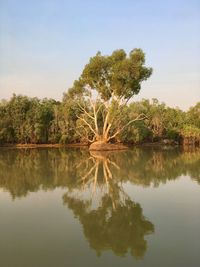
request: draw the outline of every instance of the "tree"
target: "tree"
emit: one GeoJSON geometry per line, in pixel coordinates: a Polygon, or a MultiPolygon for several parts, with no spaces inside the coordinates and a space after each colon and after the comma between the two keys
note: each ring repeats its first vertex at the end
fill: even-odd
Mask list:
{"type": "Polygon", "coordinates": [[[79,142],[81,141],[80,138],[81,135],[79,135],[78,130],[76,126],[77,117],[80,113],[79,107],[78,107],[77,103],[72,100],[68,95],[64,94],[63,100],[59,110],[58,113],[58,124],[60,131],[60,143],[70,143],[79,142]]]}
{"type": "Polygon", "coordinates": [[[200,129],[192,125],[185,125],[181,130],[181,135],[183,139],[183,144],[186,145],[200,145],[200,129]]]}
{"type": "Polygon", "coordinates": [[[195,106],[190,108],[187,114],[188,124],[194,125],[196,127],[200,128],[200,102],[197,102],[197,104],[195,106]]]}
{"type": "Polygon", "coordinates": [[[127,103],[134,95],[138,94],[141,88],[141,82],[149,78],[153,69],[145,67],[145,55],[141,49],[134,49],[127,55],[123,49],[114,51],[111,56],[102,56],[100,52],[90,59],[89,63],[85,67],[79,79],[75,81],[73,87],[68,90],[68,95],[76,100],[81,111],[81,115],[77,117],[82,124],[82,128],[87,128],[90,137],[91,137],[90,141],[102,141],[106,143],[115,138],[129,125],[134,122],[145,118],[144,114],[140,114],[127,122],[123,116],[127,103]]]}
{"type": "Polygon", "coordinates": [[[48,143],[49,137],[49,132],[52,120],[53,120],[54,116],[54,108],[56,104],[56,101],[52,99],[42,99],[44,100],[40,103],[37,114],[37,122],[35,131],[38,137],[39,141],[40,142],[44,143],[48,143]]]}
{"type": "Polygon", "coordinates": [[[13,142],[14,140],[14,130],[12,126],[11,118],[8,116],[7,115],[7,109],[8,103],[5,101],[1,101],[0,104],[0,144],[2,143],[6,143],[13,142]]]}

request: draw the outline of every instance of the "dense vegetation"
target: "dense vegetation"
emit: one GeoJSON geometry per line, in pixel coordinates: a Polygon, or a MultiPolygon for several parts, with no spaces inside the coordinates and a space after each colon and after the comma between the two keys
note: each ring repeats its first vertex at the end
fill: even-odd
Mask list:
{"type": "MultiPolygon", "coordinates": [[[[29,143],[61,143],[65,144],[70,143],[88,142],[88,137],[89,133],[86,127],[81,127],[79,116],[81,111],[77,101],[73,99],[68,95],[64,95],[62,103],[51,99],[40,100],[37,98],[31,98],[19,95],[13,95],[9,101],[0,101],[0,144],[11,143],[20,143],[24,144],[29,143]]],[[[136,143],[158,141],[165,139],[181,142],[183,136],[186,142],[199,143],[200,135],[200,101],[186,112],[176,108],[167,107],[164,103],[160,103],[155,98],[152,101],[146,100],[130,103],[123,112],[123,118],[127,122],[141,114],[145,114],[146,118],[131,124],[114,139],[114,141],[120,141],[126,143],[136,143]]]]}
{"type": "Polygon", "coordinates": [[[159,103],[157,99],[153,99],[152,102],[145,100],[129,103],[132,98],[140,92],[142,82],[148,79],[152,73],[152,68],[145,67],[145,53],[140,49],[134,49],[128,54],[122,49],[114,51],[110,56],[104,56],[99,52],[89,60],[79,78],[67,92],[64,96],[62,102],[57,101],[50,99],[29,98],[25,96],[15,95],[8,101],[0,101],[0,143],[20,143],[24,144],[31,143],[60,143],[64,144],[69,143],[92,143],[96,141],[105,143],[112,142],[135,143],[164,140],[164,142],[182,142],[185,144],[200,145],[200,101],[186,113],[177,108],[172,108],[168,107],[163,103],[159,103]]]}

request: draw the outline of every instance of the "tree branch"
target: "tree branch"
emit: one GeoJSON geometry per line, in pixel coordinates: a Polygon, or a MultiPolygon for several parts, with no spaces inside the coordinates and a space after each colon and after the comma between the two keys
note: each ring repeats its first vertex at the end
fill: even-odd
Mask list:
{"type": "Polygon", "coordinates": [[[95,118],[87,112],[85,108],[78,103],[77,103],[79,107],[87,116],[93,120],[95,120],[95,118]]]}
{"type": "Polygon", "coordinates": [[[92,128],[90,124],[83,118],[79,116],[76,116],[85,123],[95,135],[97,135],[96,131],[92,128]]]}
{"type": "Polygon", "coordinates": [[[144,114],[139,114],[141,115],[137,116],[138,117],[130,121],[121,128],[122,129],[117,130],[117,132],[112,135],[112,136],[108,138],[108,141],[114,138],[127,127],[127,126],[136,121],[144,120],[144,119],[148,117],[144,114]],[[142,116],[144,117],[141,117],[142,116]]]}
{"type": "Polygon", "coordinates": [[[95,104],[97,103],[93,103],[91,97],[90,99],[90,103],[93,109],[94,119],[95,127],[97,135],[99,134],[99,130],[98,126],[97,117],[96,107],[95,104]]]}

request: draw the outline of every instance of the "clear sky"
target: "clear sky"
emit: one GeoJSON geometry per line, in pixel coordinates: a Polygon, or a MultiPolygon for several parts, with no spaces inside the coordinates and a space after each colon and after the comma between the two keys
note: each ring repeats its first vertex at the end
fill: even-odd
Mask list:
{"type": "Polygon", "coordinates": [[[146,54],[146,63],[154,69],[153,74],[149,80],[143,83],[141,93],[134,99],[149,98],[157,98],[171,106],[178,106],[183,109],[187,109],[200,100],[200,0],[169,0],[163,1],[155,0],[55,0],[0,0],[0,99],[11,97],[13,93],[31,96],[54,98],[61,101],[63,92],[67,90],[79,76],[84,66],[88,61],[98,50],[107,55],[116,49],[122,48],[128,52],[136,47],[142,48],[146,54]]]}

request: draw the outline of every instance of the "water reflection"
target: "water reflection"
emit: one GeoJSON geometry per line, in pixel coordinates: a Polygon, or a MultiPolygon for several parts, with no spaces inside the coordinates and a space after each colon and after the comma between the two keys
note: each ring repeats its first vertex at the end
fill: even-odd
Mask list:
{"type": "Polygon", "coordinates": [[[76,188],[66,193],[63,197],[64,203],[73,211],[76,218],[78,218],[83,227],[84,234],[88,241],[91,248],[95,250],[99,256],[104,250],[112,250],[117,256],[124,256],[128,251],[136,258],[142,258],[147,248],[147,241],[144,239],[145,235],[150,234],[154,232],[154,225],[144,217],[142,209],[140,205],[131,200],[124,190],[121,182],[112,175],[112,168],[120,170],[119,166],[112,160],[109,157],[109,153],[101,153],[93,152],[88,159],[80,163],[77,167],[82,169],[83,173],[82,179],[78,181],[82,183],[82,192],[85,192],[86,188],[91,189],[88,200],[87,198],[81,199],[80,190],[78,196],[76,188]],[[100,195],[98,201],[94,202],[96,194],[100,195]]]}
{"type": "Polygon", "coordinates": [[[110,154],[102,156],[97,154],[91,154],[85,149],[73,149],[69,150],[61,149],[26,149],[16,150],[0,149],[0,187],[10,193],[13,199],[26,196],[30,192],[35,192],[40,189],[45,190],[52,190],[57,187],[61,187],[71,189],[81,189],[92,181],[94,191],[97,181],[97,174],[99,172],[98,183],[106,184],[112,180],[123,183],[128,181],[131,183],[143,186],[159,186],[159,184],[176,179],[182,175],[188,175],[200,184],[200,151],[191,151],[183,152],[177,149],[168,150],[154,149],[137,149],[110,154]],[[96,177],[93,181],[91,177],[96,177]]]}
{"type": "Polygon", "coordinates": [[[114,153],[99,153],[95,152],[91,153],[86,149],[0,149],[0,188],[10,193],[13,200],[26,197],[31,192],[53,190],[58,187],[63,188],[64,192],[62,197],[63,205],[73,212],[75,218],[79,221],[82,226],[85,238],[86,238],[90,247],[99,255],[105,251],[112,250],[117,256],[124,256],[129,253],[135,258],[142,259],[148,248],[147,235],[153,235],[156,230],[153,221],[146,217],[141,205],[134,200],[134,196],[129,196],[124,188],[126,182],[144,187],[152,186],[156,187],[169,181],[175,180],[182,175],[188,175],[191,179],[200,184],[200,150],[188,151],[182,151],[179,149],[168,149],[168,150],[148,148],[142,149],[134,148],[136,149],[114,153]]]}

